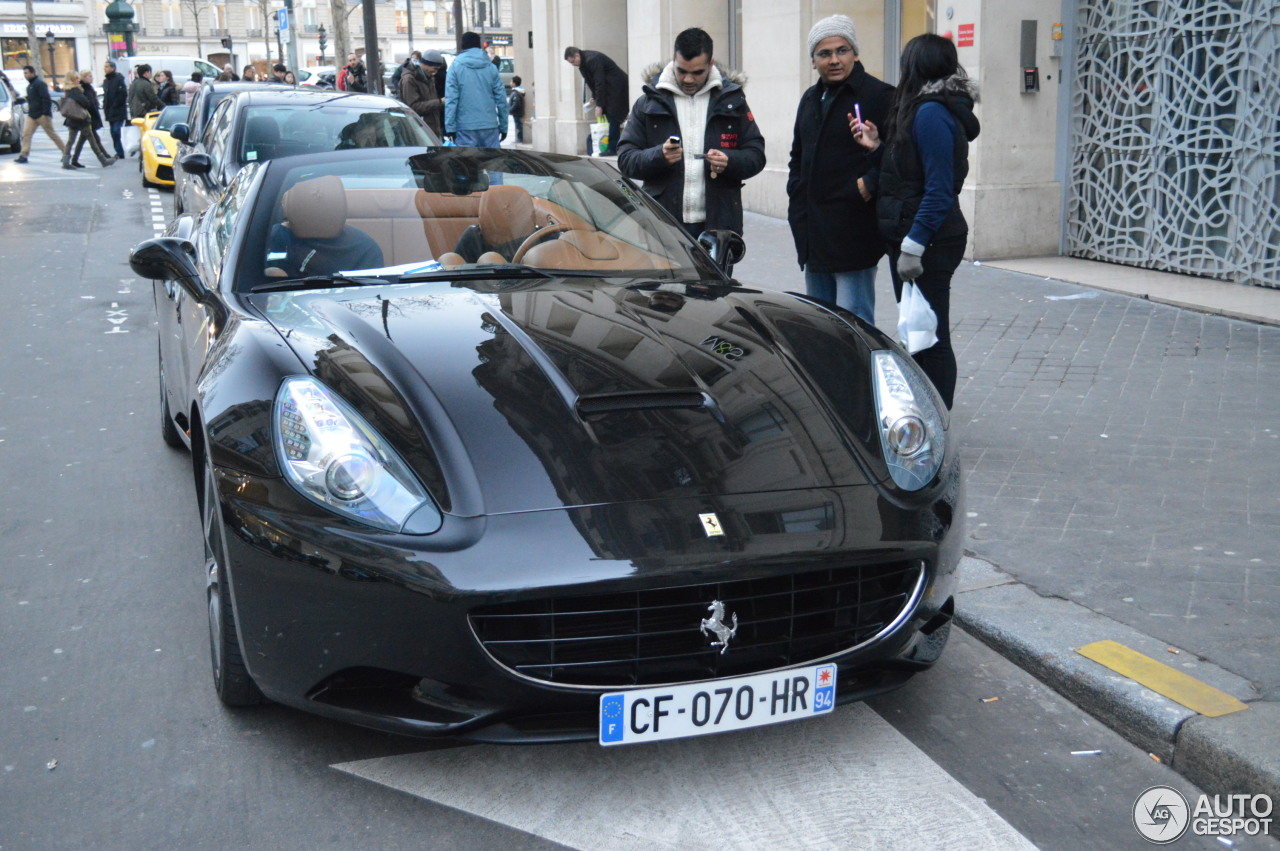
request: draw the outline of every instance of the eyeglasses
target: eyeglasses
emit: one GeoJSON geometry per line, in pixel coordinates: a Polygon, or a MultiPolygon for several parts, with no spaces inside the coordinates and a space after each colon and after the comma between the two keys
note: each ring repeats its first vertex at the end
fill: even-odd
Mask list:
{"type": "Polygon", "coordinates": [[[835,50],[824,49],[816,52],[815,57],[821,60],[828,60],[834,55],[842,59],[853,53],[852,47],[847,46],[843,46],[835,50]]]}

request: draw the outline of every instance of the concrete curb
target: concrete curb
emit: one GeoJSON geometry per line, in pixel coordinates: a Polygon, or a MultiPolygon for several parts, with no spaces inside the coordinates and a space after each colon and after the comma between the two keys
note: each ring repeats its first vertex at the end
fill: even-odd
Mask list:
{"type": "Polygon", "coordinates": [[[1167,644],[1068,600],[1043,597],[994,565],[976,558],[962,558],[956,620],[963,629],[1041,680],[1142,749],[1157,756],[1210,794],[1267,794],[1280,803],[1280,704],[1264,701],[1251,683],[1178,647],[1175,655],[1167,644]],[[1076,653],[1075,648],[1106,638],[1119,642],[1251,704],[1248,710],[1217,718],[1204,717],[1076,653]]]}

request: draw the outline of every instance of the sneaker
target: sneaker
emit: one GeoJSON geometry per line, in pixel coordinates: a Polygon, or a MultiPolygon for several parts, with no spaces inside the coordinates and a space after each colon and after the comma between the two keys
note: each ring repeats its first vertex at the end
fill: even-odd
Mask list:
{"type": "Polygon", "coordinates": [[[118,157],[108,157],[103,163],[103,167],[108,167],[112,165],[117,161],[118,157]]]}
{"type": "Polygon", "coordinates": [[[28,158],[23,156],[19,156],[15,161],[16,163],[21,164],[25,164],[29,162],[28,158]]]}
{"type": "Polygon", "coordinates": [[[74,168],[86,168],[85,165],[77,161],[73,161],[71,165],[74,168]]]}
{"type": "Polygon", "coordinates": [[[74,170],[76,167],[69,162],[63,162],[61,166],[64,169],[70,170],[74,170]]]}

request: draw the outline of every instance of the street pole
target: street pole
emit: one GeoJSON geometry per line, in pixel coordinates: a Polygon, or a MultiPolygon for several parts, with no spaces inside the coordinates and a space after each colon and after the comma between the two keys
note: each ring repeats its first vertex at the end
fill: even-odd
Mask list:
{"type": "MultiPolygon", "coordinates": [[[[277,52],[277,62],[284,62],[284,53],[281,38],[281,30],[278,9],[276,19],[276,33],[275,33],[277,52]]],[[[267,69],[267,79],[270,80],[273,69],[271,60],[268,54],[267,69]]]]}
{"type": "Polygon", "coordinates": [[[369,93],[382,94],[382,82],[381,63],[378,51],[378,41],[375,3],[371,0],[365,0],[362,5],[364,31],[365,51],[364,62],[366,67],[369,93]]]}
{"type": "Polygon", "coordinates": [[[412,0],[405,0],[407,19],[408,47],[408,51],[411,55],[414,49],[413,38],[414,25],[413,24],[412,0]]]}
{"type": "Polygon", "coordinates": [[[299,67],[298,60],[298,47],[300,27],[294,15],[294,5],[293,0],[285,0],[285,7],[288,23],[287,37],[288,41],[288,68],[296,74],[299,67]]]}

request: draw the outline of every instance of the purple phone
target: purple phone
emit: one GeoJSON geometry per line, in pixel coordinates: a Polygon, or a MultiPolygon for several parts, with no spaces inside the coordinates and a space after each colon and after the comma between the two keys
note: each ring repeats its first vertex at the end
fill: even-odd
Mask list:
{"type": "Polygon", "coordinates": [[[860,130],[862,126],[862,119],[860,109],[860,104],[855,103],[855,114],[856,120],[860,130]]]}

